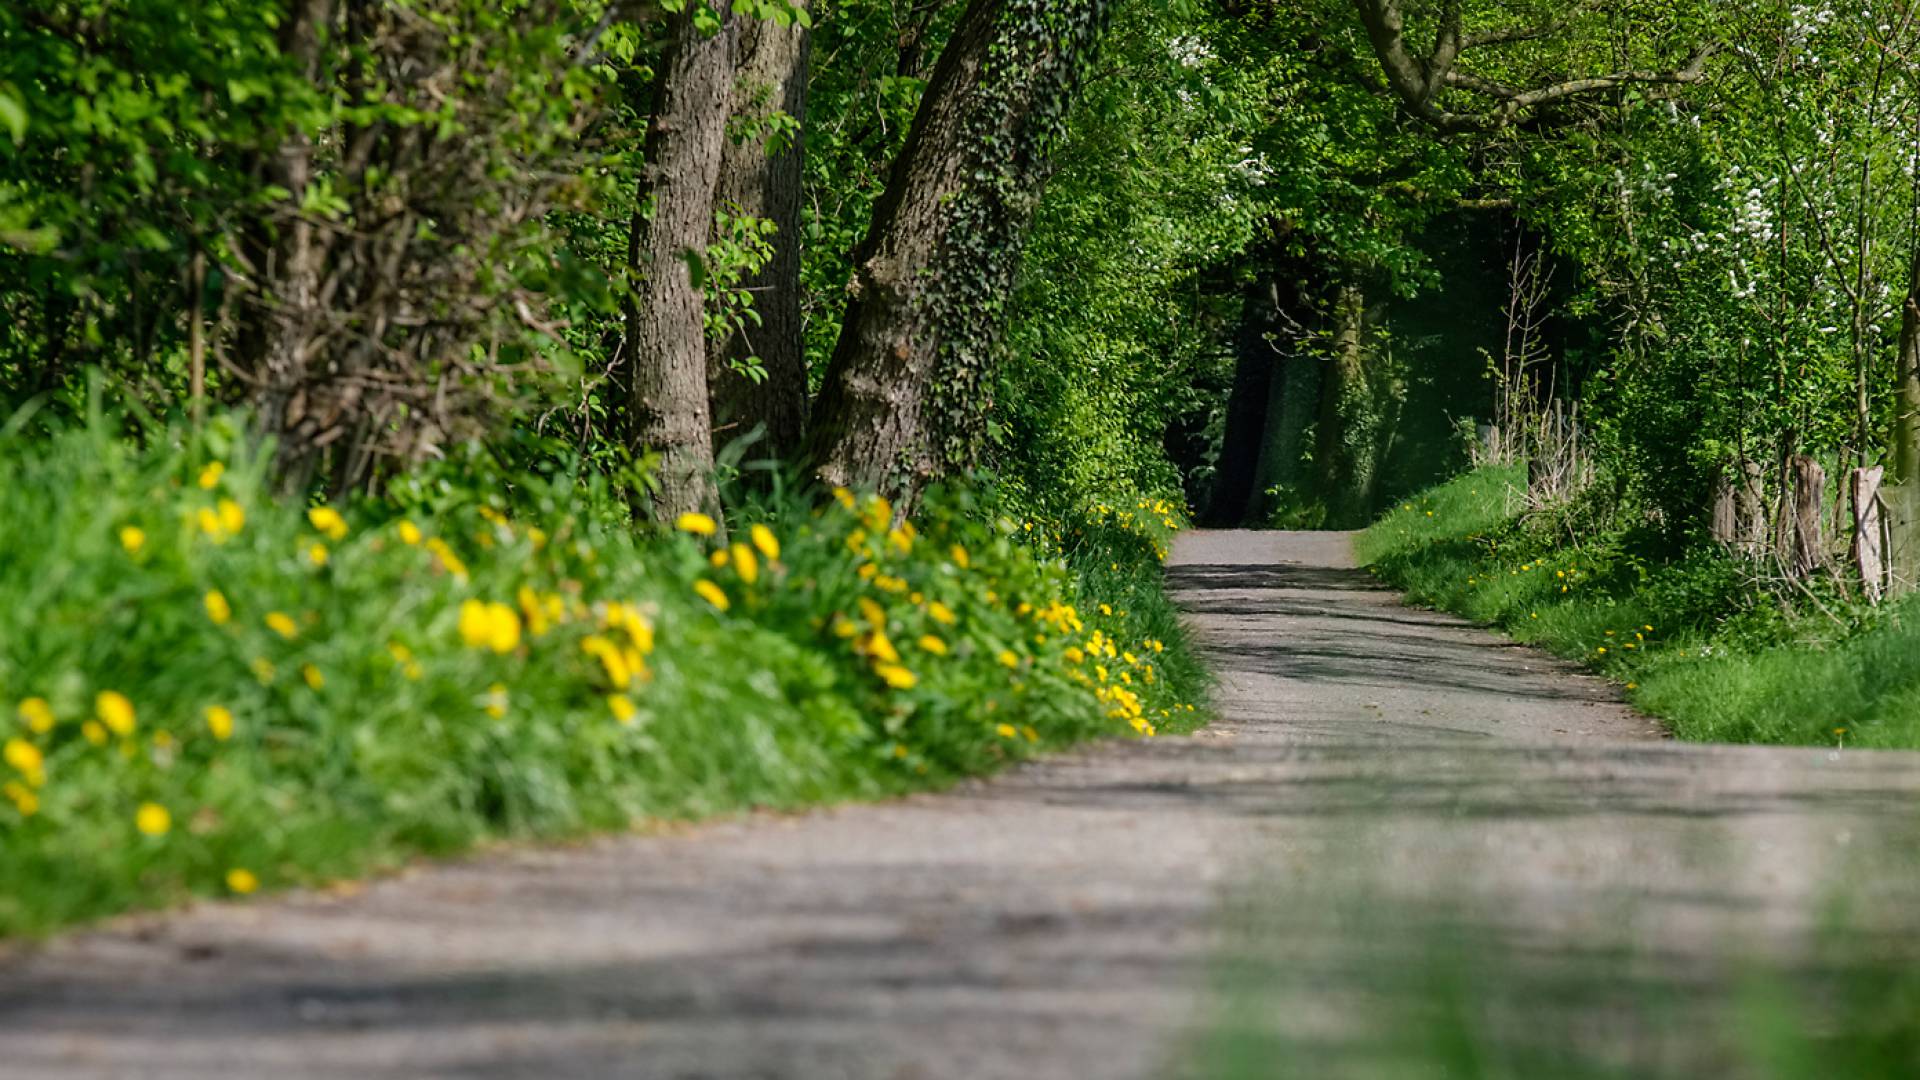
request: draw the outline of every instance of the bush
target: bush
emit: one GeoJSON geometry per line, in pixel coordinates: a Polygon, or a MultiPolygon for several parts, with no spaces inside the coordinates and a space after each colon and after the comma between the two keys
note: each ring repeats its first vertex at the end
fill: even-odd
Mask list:
{"type": "Polygon", "coordinates": [[[204,894],[335,878],[498,837],[560,836],[647,820],[882,795],[993,768],[1051,744],[1193,724],[1201,680],[1158,583],[1157,540],[1108,522],[1020,524],[994,512],[987,490],[936,490],[914,522],[895,525],[891,506],[843,492],[819,508],[796,502],[740,508],[732,537],[701,517],[638,532],[599,509],[614,501],[579,476],[519,477],[508,494],[441,488],[403,513],[394,501],[310,507],[271,496],[265,466],[225,419],[200,436],[166,432],[138,450],[101,422],[30,441],[1,436],[0,602],[19,630],[0,639],[0,694],[9,702],[0,806],[0,933],[38,932],[72,920],[204,894]]]}

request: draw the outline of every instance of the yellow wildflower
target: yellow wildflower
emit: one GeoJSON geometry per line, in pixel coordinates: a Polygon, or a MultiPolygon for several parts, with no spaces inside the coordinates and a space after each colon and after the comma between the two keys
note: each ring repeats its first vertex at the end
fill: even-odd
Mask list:
{"type": "Polygon", "coordinates": [[[724,612],[730,608],[730,600],[723,589],[709,580],[703,578],[695,581],[693,587],[694,591],[717,610],[724,612]]]}
{"type": "Polygon", "coordinates": [[[883,628],[887,622],[886,612],[879,604],[868,597],[858,597],[856,602],[864,619],[875,629],[883,628]]]}
{"type": "Polygon", "coordinates": [[[216,740],[224,741],[230,738],[234,729],[234,717],[230,710],[223,706],[213,705],[206,708],[204,712],[205,722],[209,731],[216,740]]]}
{"type": "Polygon", "coordinates": [[[1078,646],[1069,646],[1063,653],[1064,658],[1070,663],[1079,664],[1085,660],[1085,654],[1078,646]]]}
{"type": "Polygon", "coordinates": [[[875,630],[867,639],[864,644],[865,652],[882,662],[897,663],[900,659],[898,652],[886,635],[883,630],[875,630]]]}
{"type": "Polygon", "coordinates": [[[311,525],[330,539],[337,542],[345,538],[350,530],[341,513],[331,507],[320,506],[308,509],[307,516],[311,525]]]}
{"type": "Polygon", "coordinates": [[[44,757],[38,748],[24,739],[13,737],[6,742],[4,748],[4,761],[17,771],[32,778],[42,775],[44,768],[44,757]]]}
{"type": "Polygon", "coordinates": [[[950,607],[939,601],[935,601],[928,606],[928,615],[937,622],[946,625],[954,625],[957,621],[957,617],[950,607]]]}
{"type": "Polygon", "coordinates": [[[237,895],[250,895],[258,889],[259,883],[257,876],[249,870],[242,868],[233,868],[228,871],[225,877],[226,884],[230,891],[237,895]]]}
{"type": "Polygon", "coordinates": [[[206,490],[211,490],[218,485],[223,475],[225,468],[223,463],[216,461],[208,464],[200,472],[197,482],[199,487],[206,490]]]}
{"type": "Polygon", "coordinates": [[[910,689],[917,685],[918,677],[908,669],[895,663],[879,663],[874,666],[874,670],[889,687],[901,690],[910,689]]]}
{"type": "Polygon", "coordinates": [[[1020,663],[1018,655],[1011,650],[1002,650],[997,657],[998,662],[1004,666],[1010,668],[1017,668],[1020,663]]]}
{"type": "Polygon", "coordinates": [[[312,663],[302,664],[301,671],[302,678],[310,688],[317,691],[323,688],[325,681],[323,674],[312,663]]]}
{"type": "Polygon", "coordinates": [[[324,544],[316,542],[309,547],[306,553],[308,560],[316,567],[323,567],[327,564],[329,557],[329,551],[324,544]]]}
{"type": "Polygon", "coordinates": [[[750,537],[753,545],[767,560],[778,560],[780,553],[780,547],[777,537],[765,524],[754,524],[750,530],[750,537]]]}
{"type": "Polygon", "coordinates": [[[290,639],[296,636],[298,632],[298,626],[292,618],[283,612],[273,611],[265,616],[265,625],[270,629],[284,638],[290,639]]]}
{"type": "Polygon", "coordinates": [[[218,520],[221,530],[228,535],[238,534],[243,528],[246,518],[243,508],[232,499],[222,498],[217,505],[218,520]]]}
{"type": "Polygon", "coordinates": [[[136,526],[129,525],[120,529],[118,536],[122,547],[130,554],[137,554],[145,546],[146,538],[145,531],[136,526]]]}
{"type": "Polygon", "coordinates": [[[679,531],[704,537],[713,536],[717,531],[717,524],[714,518],[706,514],[697,512],[682,513],[676,520],[675,526],[679,531]]]}
{"type": "Polygon", "coordinates": [[[170,831],[172,819],[168,809],[156,803],[146,802],[139,807],[135,816],[135,824],[138,831],[145,835],[155,837],[162,836],[170,831]]]}
{"type": "Polygon", "coordinates": [[[970,557],[965,547],[959,544],[953,544],[950,549],[949,553],[951,561],[962,570],[970,568],[970,557]]]}
{"type": "Polygon", "coordinates": [[[999,723],[996,728],[996,732],[1000,737],[1008,739],[1013,739],[1017,737],[1018,731],[1013,725],[1005,723],[999,723]]]}
{"type": "Polygon", "coordinates": [[[607,703],[617,722],[624,726],[629,726],[634,723],[637,707],[628,695],[616,693],[607,696],[607,703]]]}
{"type": "Polygon", "coordinates": [[[397,534],[404,544],[411,546],[417,546],[424,536],[418,526],[410,520],[402,520],[397,527],[397,534]]]}
{"type": "Polygon", "coordinates": [[[107,730],[96,720],[86,720],[82,726],[82,735],[89,743],[95,746],[104,745],[108,739],[107,730]]]}
{"type": "Polygon", "coordinates": [[[490,686],[487,692],[484,710],[490,716],[497,719],[505,716],[508,709],[509,699],[509,690],[504,684],[496,683],[490,686]]]}
{"type": "Polygon", "coordinates": [[[753,549],[744,543],[733,543],[730,548],[732,561],[735,571],[744,583],[751,585],[756,582],[759,574],[759,565],[753,549]]]}
{"type": "Polygon", "coordinates": [[[209,618],[217,625],[224,625],[230,620],[232,613],[231,607],[227,599],[220,590],[210,590],[203,596],[203,604],[209,618]]]}
{"type": "Polygon", "coordinates": [[[96,695],[96,710],[99,720],[113,733],[123,736],[129,735],[137,725],[135,709],[129,699],[117,691],[107,690],[96,695]]]}
{"type": "Polygon", "coordinates": [[[944,656],[949,654],[949,648],[945,642],[936,636],[930,634],[921,636],[917,643],[922,650],[935,655],[944,656]]]}
{"type": "Polygon", "coordinates": [[[26,787],[16,782],[10,781],[0,788],[23,817],[32,817],[39,810],[39,797],[26,787]]]}
{"type": "Polygon", "coordinates": [[[468,599],[462,603],[459,613],[458,630],[463,642],[470,647],[488,649],[500,655],[510,652],[520,646],[522,627],[520,616],[511,606],[501,603],[468,599]]]}
{"type": "Polygon", "coordinates": [[[55,719],[50,707],[44,698],[30,697],[21,701],[17,709],[20,718],[33,733],[45,733],[54,727],[55,719]]]}
{"type": "Polygon", "coordinates": [[[708,555],[709,565],[716,569],[725,568],[730,560],[729,553],[723,549],[716,549],[708,555]]]}

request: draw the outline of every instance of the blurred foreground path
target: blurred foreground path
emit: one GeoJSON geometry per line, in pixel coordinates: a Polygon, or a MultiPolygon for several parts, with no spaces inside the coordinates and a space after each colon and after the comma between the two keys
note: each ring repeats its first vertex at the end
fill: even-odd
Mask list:
{"type": "Polygon", "coordinates": [[[1367,1058],[1384,1045],[1368,1025],[1397,1007],[1417,1014],[1455,971],[1401,985],[1436,956],[1469,956],[1477,1039],[1515,1060],[1588,1051],[1637,1075],[1729,1075],[1739,1071],[1713,1031],[1742,973],[1769,956],[1808,981],[1851,971],[1815,944],[1839,900],[1862,966],[1914,955],[1920,922],[1912,825],[1920,798],[1920,755],[1682,746],[1620,704],[1604,683],[1446,616],[1406,609],[1352,564],[1346,534],[1196,533],[1182,538],[1168,571],[1220,676],[1220,724],[1194,737],[1109,744],[1049,759],[946,794],[435,865],[343,897],[304,895],[133,920],[0,958],[0,1077],[568,1077],[1009,1080],[1389,1074],[1367,1058]]]}

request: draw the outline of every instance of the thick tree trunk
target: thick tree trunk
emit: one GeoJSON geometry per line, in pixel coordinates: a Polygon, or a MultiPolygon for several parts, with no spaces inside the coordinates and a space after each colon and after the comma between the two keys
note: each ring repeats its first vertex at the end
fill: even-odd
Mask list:
{"type": "Polygon", "coordinates": [[[1367,308],[1364,291],[1356,284],[1342,285],[1334,301],[1331,353],[1321,391],[1315,457],[1319,466],[1333,525],[1351,527],[1371,504],[1375,480],[1375,458],[1369,412],[1365,331],[1367,308]]]}
{"type": "MultiPolygon", "coordinates": [[[[770,221],[776,228],[771,262],[744,284],[751,291],[758,323],[742,329],[711,354],[709,368],[710,403],[716,444],[764,426],[764,442],[756,449],[764,455],[786,460],[799,453],[806,425],[809,399],[803,335],[800,288],[802,139],[796,133],[779,136],[779,145],[770,148],[766,138],[751,138],[726,144],[715,201],[722,209],[770,221]],[[758,382],[740,373],[748,359],[757,357],[765,377],[758,382]]],[[[777,112],[804,123],[807,102],[810,31],[797,22],[787,27],[770,18],[743,21],[735,48],[735,87],[743,117],[762,122],[777,112]]]]}
{"type": "Polygon", "coordinates": [[[1206,516],[1208,524],[1221,527],[1244,525],[1259,502],[1259,467],[1264,433],[1269,424],[1274,381],[1279,375],[1279,361],[1270,338],[1279,285],[1276,272],[1263,268],[1244,290],[1233,381],[1228,400],[1221,446],[1206,516]]]}
{"type": "Polygon", "coordinates": [[[722,29],[709,37],[694,24],[694,4],[674,18],[671,42],[659,70],[655,109],[646,144],[647,162],[630,231],[629,270],[637,278],[622,355],[630,379],[628,439],[636,452],[654,451],[659,455],[658,489],[650,495],[655,512],[664,518],[715,508],[711,422],[707,390],[707,354],[703,293],[693,280],[690,260],[702,260],[711,236],[715,196],[731,109],[735,21],[727,0],[719,0],[722,29]]]}
{"type": "Polygon", "coordinates": [[[1909,270],[1909,290],[1902,307],[1902,319],[1897,359],[1898,409],[1894,423],[1893,482],[1904,485],[1920,484],[1920,247],[1917,247],[1909,270]]]}
{"type": "Polygon", "coordinates": [[[1045,152],[1064,124],[1082,66],[1106,21],[1110,0],[971,0],[936,66],[908,137],[855,261],[850,300],[809,434],[809,457],[824,483],[913,494],[930,477],[968,458],[974,442],[1004,306],[1043,179],[1045,152]]]}

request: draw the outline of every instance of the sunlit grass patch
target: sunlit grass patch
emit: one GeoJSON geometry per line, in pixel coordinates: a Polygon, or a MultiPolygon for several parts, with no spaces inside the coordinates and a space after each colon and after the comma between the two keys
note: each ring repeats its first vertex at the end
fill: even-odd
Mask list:
{"type": "Polygon", "coordinates": [[[1551,514],[1525,521],[1518,489],[1525,479],[1517,467],[1475,470],[1402,503],[1361,536],[1357,549],[1375,573],[1418,603],[1452,611],[1591,666],[1623,683],[1633,703],[1668,721],[1678,737],[1703,740],[1897,747],[1920,747],[1920,607],[1912,600],[1877,610],[1842,606],[1829,613],[1785,611],[1777,599],[1754,588],[1736,563],[1711,549],[1658,560],[1641,555],[1631,536],[1616,530],[1586,536],[1578,544],[1551,514]]]}

